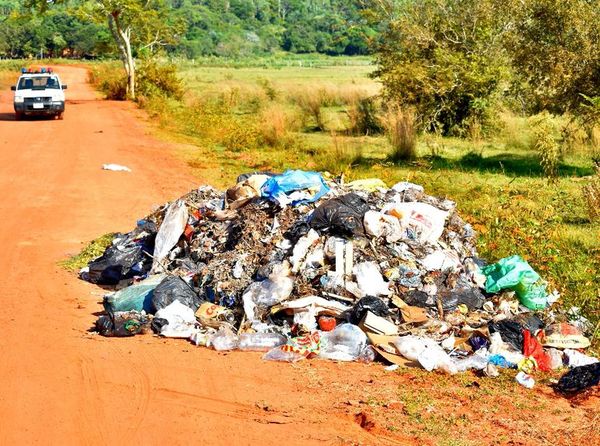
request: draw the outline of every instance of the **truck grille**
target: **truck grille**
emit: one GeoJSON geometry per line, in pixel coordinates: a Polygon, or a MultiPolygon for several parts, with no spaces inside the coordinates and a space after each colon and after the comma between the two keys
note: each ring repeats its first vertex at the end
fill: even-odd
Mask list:
{"type": "Polygon", "coordinates": [[[51,108],[52,104],[52,97],[33,97],[31,98],[24,98],[24,102],[28,111],[37,110],[42,110],[51,108]],[[34,104],[39,104],[43,104],[43,108],[35,107],[34,108],[34,104]]]}

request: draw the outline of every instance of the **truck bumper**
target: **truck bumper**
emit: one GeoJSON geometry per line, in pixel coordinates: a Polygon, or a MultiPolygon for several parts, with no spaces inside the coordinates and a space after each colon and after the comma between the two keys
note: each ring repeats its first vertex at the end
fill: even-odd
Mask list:
{"type": "Polygon", "coordinates": [[[14,109],[16,113],[21,113],[27,115],[52,115],[62,113],[65,109],[65,105],[64,101],[55,101],[53,102],[48,102],[43,104],[43,108],[39,109],[34,109],[32,103],[14,103],[14,109]]]}

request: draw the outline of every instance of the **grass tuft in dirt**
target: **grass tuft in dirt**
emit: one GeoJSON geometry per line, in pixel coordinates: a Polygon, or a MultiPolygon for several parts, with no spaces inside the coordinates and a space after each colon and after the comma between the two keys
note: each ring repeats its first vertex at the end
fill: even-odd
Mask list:
{"type": "Polygon", "coordinates": [[[90,242],[77,254],[72,256],[65,260],[59,262],[59,265],[66,270],[72,272],[77,271],[86,266],[87,266],[90,261],[102,255],[107,247],[110,246],[116,234],[114,233],[108,233],[90,242]]]}

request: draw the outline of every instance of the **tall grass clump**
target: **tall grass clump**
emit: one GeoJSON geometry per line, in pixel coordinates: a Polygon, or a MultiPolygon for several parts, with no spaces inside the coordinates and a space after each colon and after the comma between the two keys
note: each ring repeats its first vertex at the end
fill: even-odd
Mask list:
{"type": "Polygon", "coordinates": [[[558,181],[558,169],[562,156],[559,144],[555,136],[557,128],[552,116],[546,112],[530,117],[529,119],[533,134],[533,140],[534,148],[540,157],[540,162],[543,172],[549,183],[554,183],[558,181]]]}
{"type": "Polygon", "coordinates": [[[291,133],[299,129],[297,117],[290,111],[286,110],[281,104],[273,103],[262,110],[259,116],[258,130],[264,144],[274,148],[286,148],[292,145],[294,139],[291,133]]]}
{"type": "Polygon", "coordinates": [[[417,138],[414,111],[403,109],[399,107],[393,107],[388,110],[385,120],[386,133],[392,148],[389,156],[390,160],[395,163],[416,158],[416,146],[417,138]]]}
{"type": "Polygon", "coordinates": [[[594,160],[596,174],[593,177],[590,183],[582,188],[585,201],[587,205],[588,213],[591,221],[600,221],[600,158],[594,160]]]}
{"type": "Polygon", "coordinates": [[[357,97],[346,112],[349,120],[349,133],[356,135],[372,135],[380,133],[383,131],[383,126],[379,115],[380,113],[380,105],[375,97],[357,97]]]}
{"type": "Polygon", "coordinates": [[[363,159],[363,151],[362,146],[347,138],[341,137],[334,132],[331,132],[331,148],[327,151],[318,154],[315,158],[319,170],[326,171],[336,175],[349,173],[356,164],[360,163],[363,159]]]}
{"type": "Polygon", "coordinates": [[[323,118],[322,108],[328,103],[328,99],[326,90],[322,89],[315,90],[314,88],[310,90],[302,90],[293,95],[292,100],[302,111],[306,127],[311,119],[314,123],[314,130],[319,131],[325,130],[325,126],[323,118]]]}

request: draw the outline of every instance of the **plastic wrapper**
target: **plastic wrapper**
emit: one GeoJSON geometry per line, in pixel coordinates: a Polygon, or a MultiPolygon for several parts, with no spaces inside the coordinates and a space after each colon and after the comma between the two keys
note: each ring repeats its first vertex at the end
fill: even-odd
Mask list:
{"type": "Polygon", "coordinates": [[[578,349],[586,348],[591,345],[590,340],[584,336],[578,328],[568,323],[557,323],[549,326],[545,329],[542,338],[542,345],[548,347],[578,349]]]}
{"type": "Polygon", "coordinates": [[[396,338],[394,343],[399,353],[406,358],[412,361],[417,361],[422,367],[428,371],[439,369],[451,374],[457,373],[456,366],[446,352],[432,339],[409,335],[396,338]]]}

